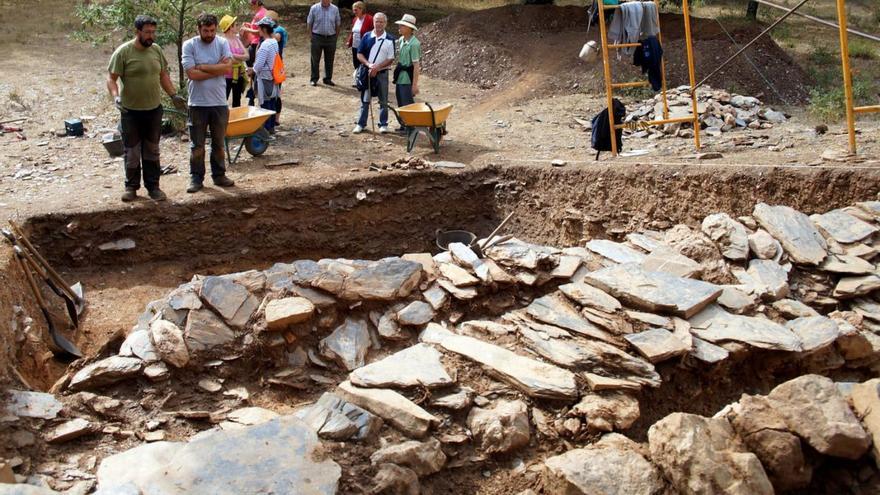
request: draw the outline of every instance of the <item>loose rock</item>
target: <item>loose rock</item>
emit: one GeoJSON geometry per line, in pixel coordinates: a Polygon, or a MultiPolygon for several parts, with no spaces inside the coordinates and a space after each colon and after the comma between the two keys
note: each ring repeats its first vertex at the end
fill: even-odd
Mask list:
{"type": "Polygon", "coordinates": [[[370,456],[370,460],[373,465],[379,465],[387,463],[396,464],[411,469],[419,476],[426,476],[440,471],[445,464],[447,458],[441,449],[441,444],[435,437],[422,442],[413,440],[383,448],[375,452],[370,456]]]}
{"type": "Polygon", "coordinates": [[[528,409],[525,403],[521,401],[509,401],[501,400],[496,403],[494,407],[486,409],[477,407],[473,408],[469,414],[467,420],[468,426],[483,451],[491,454],[510,452],[528,444],[530,437],[530,425],[528,415],[528,409]]]}

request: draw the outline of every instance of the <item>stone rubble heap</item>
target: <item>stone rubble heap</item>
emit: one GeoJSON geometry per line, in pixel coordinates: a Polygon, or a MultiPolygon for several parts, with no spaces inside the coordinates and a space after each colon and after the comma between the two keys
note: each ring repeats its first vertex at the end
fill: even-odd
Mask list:
{"type": "MultiPolygon", "coordinates": [[[[725,132],[746,128],[754,130],[771,128],[776,124],[784,123],[788,117],[783,113],[764,105],[758,98],[733,94],[724,90],[717,90],[705,86],[697,89],[697,107],[700,118],[702,132],[710,136],[717,136],[725,132]]],[[[664,119],[662,93],[657,95],[638,104],[631,108],[624,122],[637,125],[639,121],[650,121],[664,119]]],[[[692,114],[692,101],[688,86],[681,86],[667,91],[669,118],[673,119],[687,117],[692,114]]],[[[670,136],[693,138],[693,126],[689,123],[671,123],[663,126],[634,130],[633,137],[646,137],[654,139],[670,136]]]]}
{"type": "MultiPolygon", "coordinates": [[[[170,485],[209,490],[232,480],[219,474],[216,480],[172,475],[165,467],[179,463],[207,473],[261,464],[261,474],[235,481],[238,493],[275,491],[279,479],[299,493],[335,493],[341,472],[334,460],[288,462],[267,438],[286,440],[306,452],[320,448],[320,441],[381,444],[369,457],[376,493],[418,493],[421,477],[525,449],[541,440],[564,442],[569,451],[547,459],[533,459],[523,475],[567,493],[614,493],[613,486],[635,486],[639,493],[662,493],[668,486],[682,493],[764,493],[807,486],[821,458],[859,459],[880,433],[880,395],[876,383],[842,386],[818,375],[806,375],[776,387],[768,396],[746,396],[711,418],[675,412],[651,426],[646,446],[616,434],[632,427],[641,416],[640,394],[664,385],[659,366],[674,374],[680,367],[703,370],[726,361],[739,363],[753,352],[777,352],[788,366],[811,371],[880,369],[880,303],[873,296],[880,287],[880,273],[872,262],[880,245],[880,202],[865,202],[810,217],[786,206],[756,205],[751,216],[735,218],[723,213],[707,216],[697,230],[681,224],[665,230],[628,233],[623,242],[594,238],[581,247],[559,249],[512,239],[490,246],[482,256],[460,243],[439,254],[410,254],[373,261],[337,259],[280,263],[266,270],[196,278],[149,305],[115,355],[76,366],[54,387],[101,409],[120,408],[90,392],[142,376],[155,388],[195,370],[205,393],[219,393],[225,386],[213,373],[258,355],[276,359],[263,386],[324,391],[317,401],[284,416],[263,408],[179,412],[172,421],[203,420],[218,425],[185,442],[148,443],[102,460],[96,474],[99,494],[127,485],[148,493],[173,493],[170,485]],[[235,444],[234,462],[215,453],[235,444]],[[134,459],[146,467],[136,472],[122,468],[134,459]],[[804,455],[807,444],[819,457],[804,455]],[[599,443],[582,443],[604,433],[599,443]]],[[[46,418],[45,442],[69,442],[78,437],[106,433],[92,417],[54,419],[59,409],[53,396],[21,399],[33,407],[13,406],[10,414],[46,418]]],[[[162,423],[155,423],[144,439],[162,440],[162,423]]],[[[242,387],[222,391],[246,401],[251,392],[242,387]]]]}

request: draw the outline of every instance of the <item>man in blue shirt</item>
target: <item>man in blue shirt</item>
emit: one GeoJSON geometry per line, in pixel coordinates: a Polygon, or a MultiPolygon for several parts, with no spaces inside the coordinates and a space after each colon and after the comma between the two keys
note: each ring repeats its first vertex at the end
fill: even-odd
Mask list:
{"type": "Polygon", "coordinates": [[[198,31],[199,35],[185,42],[182,49],[182,64],[188,78],[189,99],[190,161],[191,182],[186,192],[194,193],[202,189],[205,173],[205,148],[206,134],[209,127],[212,136],[210,161],[212,179],[215,185],[222,187],[231,187],[235,183],[226,176],[224,145],[226,128],[229,114],[227,105],[225,89],[225,74],[232,69],[232,54],[228,43],[224,37],[216,35],[218,22],[217,17],[211,14],[201,14],[197,19],[198,31]]]}
{"type": "Polygon", "coordinates": [[[388,95],[389,85],[388,70],[395,60],[395,38],[385,31],[387,23],[387,16],[381,12],[374,15],[374,30],[366,34],[361,42],[358,52],[358,60],[369,69],[369,81],[368,88],[360,94],[361,105],[357,124],[353,131],[354,134],[359,134],[365,130],[372,98],[378,97],[380,106],[379,119],[379,132],[383,134],[388,133],[388,95]]]}
{"type": "Polygon", "coordinates": [[[333,72],[333,66],[338,35],[341,24],[339,9],[328,0],[320,0],[320,2],[311,6],[307,19],[307,23],[311,40],[311,64],[310,85],[316,86],[319,74],[319,67],[322,53],[324,57],[325,76],[323,80],[324,84],[331,86],[335,86],[332,80],[333,72]]]}

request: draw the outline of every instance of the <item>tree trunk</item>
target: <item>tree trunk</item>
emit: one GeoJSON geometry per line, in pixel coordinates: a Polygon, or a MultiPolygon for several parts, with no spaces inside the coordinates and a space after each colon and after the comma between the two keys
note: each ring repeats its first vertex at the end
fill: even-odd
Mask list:
{"type": "Polygon", "coordinates": [[[179,89],[183,90],[185,86],[185,76],[182,61],[182,46],[184,42],[185,30],[186,0],[181,0],[180,9],[178,12],[178,27],[176,40],[177,48],[177,58],[179,73],[179,89]]]}
{"type": "Polygon", "coordinates": [[[748,3],[746,17],[752,20],[756,20],[759,3],[750,0],[748,3]]]}

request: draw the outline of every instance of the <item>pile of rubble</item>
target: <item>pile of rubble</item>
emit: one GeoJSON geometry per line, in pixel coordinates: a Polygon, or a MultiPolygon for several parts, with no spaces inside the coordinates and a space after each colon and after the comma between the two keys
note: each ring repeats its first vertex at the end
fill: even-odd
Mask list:
{"type": "MultiPolygon", "coordinates": [[[[632,232],[621,242],[596,238],[579,247],[561,249],[510,239],[480,250],[459,243],[438,254],[410,254],[373,261],[338,259],[306,260],[222,276],[198,276],[149,306],[116,352],[78,363],[53,387],[65,404],[52,395],[14,391],[9,423],[27,445],[109,438],[76,465],[31,468],[56,477],[26,479],[62,489],[78,479],[104,493],[236,492],[241,493],[335,493],[344,474],[372,477],[371,493],[418,493],[420,483],[436,472],[480,464],[502,453],[523,456],[518,476],[545,493],[614,493],[613,486],[627,486],[632,493],[768,493],[811,486],[813,469],[829,459],[861,459],[880,438],[880,389],[876,380],[859,385],[808,374],[778,386],[768,396],[746,395],[711,418],[676,412],[652,424],[645,444],[621,436],[643,415],[641,397],[686,369],[707,371],[724,362],[740,363],[751,354],[775,355],[790,368],[821,374],[836,370],[863,376],[880,370],[880,304],[872,296],[880,287],[880,275],[872,262],[880,247],[880,202],[866,202],[811,217],[786,206],[756,205],[751,216],[709,215],[697,230],[681,224],[666,231],[632,232]],[[306,395],[317,400],[278,410],[249,406],[251,395],[280,390],[291,403],[306,395]],[[367,454],[352,466],[352,446],[333,456],[332,445],[359,445],[367,454]],[[247,365],[263,375],[236,385],[236,371],[247,365]],[[541,442],[556,442],[558,456],[534,447],[541,442]],[[94,395],[99,388],[115,396],[94,395]]],[[[859,483],[880,485],[880,471],[859,472],[859,483]]]]}
{"type": "MultiPolygon", "coordinates": [[[[764,105],[758,98],[733,94],[724,90],[718,90],[703,86],[697,89],[697,109],[700,116],[701,128],[708,136],[718,136],[725,132],[746,128],[754,130],[772,128],[774,124],[784,123],[788,118],[785,114],[764,105]]],[[[625,123],[632,123],[634,137],[646,137],[655,139],[670,136],[693,138],[693,126],[689,123],[673,123],[658,127],[639,129],[638,122],[663,119],[663,94],[659,94],[639,104],[626,116],[625,123]]],[[[667,90],[668,108],[668,118],[672,119],[688,117],[692,114],[693,105],[688,85],[667,90]]]]}

